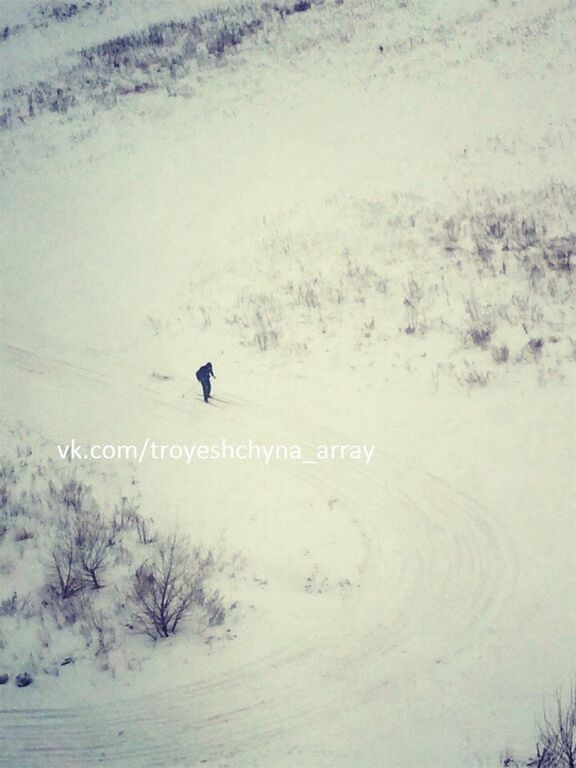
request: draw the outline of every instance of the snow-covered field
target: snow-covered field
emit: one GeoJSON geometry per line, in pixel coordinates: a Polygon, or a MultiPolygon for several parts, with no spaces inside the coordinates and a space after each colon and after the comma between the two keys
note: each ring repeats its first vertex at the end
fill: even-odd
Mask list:
{"type": "Polygon", "coordinates": [[[266,3],[128,0],[5,0],[0,4],[2,335],[2,481],[0,488],[0,673],[11,677],[0,689],[0,765],[12,768],[55,766],[222,766],[270,768],[473,768],[498,766],[508,749],[523,760],[532,754],[544,703],[576,675],[575,376],[576,165],[575,2],[552,0],[336,0],[266,3]],[[220,590],[223,620],[189,617],[174,636],[154,642],[132,627],[126,594],[132,571],[151,551],[133,532],[121,533],[99,589],[55,603],[45,589],[57,490],[70,478],[91,486],[104,515],[129,500],[160,534],[173,531],[216,554],[210,588],[220,590]],[[260,444],[293,447],[293,458],[241,459],[62,461],[57,448],[73,439],[84,446],[260,444]],[[214,403],[204,406],[193,372],[209,359],[215,364],[214,403]],[[370,459],[347,448],[318,459],[317,446],[375,446],[370,459]],[[20,689],[13,681],[26,671],[34,682],[20,689]]]}

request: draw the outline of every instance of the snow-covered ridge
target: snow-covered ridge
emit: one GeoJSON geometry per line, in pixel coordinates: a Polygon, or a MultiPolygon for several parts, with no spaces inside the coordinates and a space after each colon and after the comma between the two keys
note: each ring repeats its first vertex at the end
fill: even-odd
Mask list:
{"type": "Polygon", "coordinates": [[[324,48],[329,40],[349,43],[356,37],[363,48],[372,45],[384,65],[392,61],[391,73],[402,60],[412,68],[425,64],[418,76],[428,78],[434,73],[492,55],[498,60],[507,48],[527,49],[538,39],[553,35],[560,40],[560,56],[570,44],[570,36],[558,30],[576,7],[572,0],[545,9],[531,4],[508,3],[509,23],[502,26],[495,8],[488,4],[479,9],[474,2],[435,9],[419,1],[392,0],[375,5],[364,0],[283,0],[279,2],[175,2],[152,4],[148,0],[132,3],[109,0],[96,3],[33,6],[32,18],[41,18],[28,32],[23,26],[14,26],[23,33],[16,38],[6,23],[2,50],[5,89],[0,114],[0,127],[12,128],[45,111],[63,115],[82,103],[97,103],[109,107],[120,97],[158,89],[171,91],[177,82],[216,62],[255,35],[261,50],[272,45],[275,56],[296,53],[301,46],[324,48]],[[302,36],[302,22],[293,18],[309,13],[311,17],[302,36]]]}
{"type": "Polygon", "coordinates": [[[72,51],[91,46],[112,38],[130,34],[149,25],[176,19],[187,18],[214,8],[234,6],[234,0],[164,0],[160,3],[149,0],[79,0],[75,3],[62,0],[34,0],[10,2],[3,2],[0,32],[0,43],[11,43],[2,51],[4,62],[11,65],[3,72],[4,78],[14,78],[17,72],[24,73],[38,67],[38,62],[52,56],[60,56],[68,50],[72,51]],[[28,56],[21,56],[25,49],[28,56]]]}
{"type": "MultiPolygon", "coordinates": [[[[131,31],[118,36],[118,24],[114,24],[115,35],[106,35],[106,19],[98,20],[91,34],[84,28],[71,39],[71,46],[67,52],[68,65],[63,64],[62,40],[57,38],[55,54],[60,58],[52,75],[35,83],[15,84],[4,92],[4,109],[0,116],[0,126],[8,129],[45,111],[64,114],[81,101],[90,101],[111,104],[120,96],[165,87],[188,74],[191,62],[201,63],[220,58],[226,51],[240,45],[243,39],[292,16],[324,4],[324,0],[295,0],[277,3],[212,4],[208,9],[199,3],[195,15],[190,16],[195,4],[177,7],[186,9],[185,20],[173,20],[176,8],[162,7],[161,21],[151,21],[155,14],[143,13],[142,18],[136,12],[126,27],[131,31]],[[140,29],[134,32],[135,23],[140,29]]],[[[49,21],[44,22],[51,30],[57,24],[81,16],[81,10],[103,15],[110,3],[95,8],[91,3],[58,14],[57,7],[43,14],[49,21]]],[[[5,26],[4,39],[10,39],[9,26],[5,26]]],[[[39,76],[29,64],[29,76],[39,76]]],[[[25,42],[28,47],[35,42],[27,37],[25,42]]]]}

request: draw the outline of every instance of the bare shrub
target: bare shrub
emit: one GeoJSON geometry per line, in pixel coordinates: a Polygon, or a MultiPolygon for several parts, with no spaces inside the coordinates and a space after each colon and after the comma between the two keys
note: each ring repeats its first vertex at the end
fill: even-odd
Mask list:
{"type": "Polygon", "coordinates": [[[460,377],[460,381],[471,388],[482,388],[487,386],[491,375],[490,371],[483,372],[473,368],[468,370],[464,376],[460,377]]]}
{"type": "Polygon", "coordinates": [[[134,558],[130,548],[126,547],[121,541],[115,540],[114,544],[110,551],[111,557],[111,567],[122,566],[131,566],[134,558]]]}
{"type": "Polygon", "coordinates": [[[465,309],[467,314],[470,318],[474,327],[494,329],[494,311],[492,306],[488,304],[482,306],[474,295],[465,301],[465,309]]]}
{"type": "Polygon", "coordinates": [[[17,614],[30,614],[31,604],[31,598],[30,594],[23,596],[19,596],[15,590],[11,597],[0,602],[0,616],[13,616],[17,614]]]}
{"type": "Polygon", "coordinates": [[[536,745],[536,754],[528,759],[518,757],[508,750],[503,753],[500,763],[503,768],[576,768],[576,687],[572,686],[566,703],[560,691],[556,695],[555,705],[549,710],[545,710],[536,745]]]}
{"type": "Polygon", "coordinates": [[[13,462],[5,457],[3,457],[0,466],[0,480],[3,485],[15,485],[17,481],[16,469],[13,462]]]}
{"type": "Polygon", "coordinates": [[[47,599],[43,600],[44,605],[53,619],[57,627],[61,629],[75,625],[83,621],[91,610],[91,605],[90,592],[81,591],[64,600],[53,601],[54,590],[48,586],[47,591],[47,599]]]}
{"type": "Polygon", "coordinates": [[[364,338],[369,339],[372,337],[372,334],[376,326],[375,319],[372,315],[370,322],[365,322],[363,326],[363,334],[364,338]]]}
{"type": "Polygon", "coordinates": [[[45,16],[60,22],[65,21],[73,17],[87,6],[83,4],[79,7],[78,3],[63,3],[59,4],[42,6],[40,9],[41,16],[45,16]]]}
{"type": "Polygon", "coordinates": [[[61,521],[57,532],[50,545],[48,571],[48,585],[60,598],[65,599],[69,598],[81,591],[86,586],[78,570],[78,548],[75,533],[65,521],[61,521]]]}
{"type": "Polygon", "coordinates": [[[77,552],[77,565],[79,574],[91,583],[94,589],[99,589],[103,586],[100,581],[100,574],[104,569],[109,558],[113,540],[109,529],[100,512],[87,516],[83,516],[76,522],[75,531],[75,540],[77,552]]]}
{"type": "Polygon", "coordinates": [[[467,333],[469,338],[473,344],[484,349],[487,347],[491,339],[493,332],[493,328],[486,325],[473,328],[467,333]]]}
{"type": "Polygon", "coordinates": [[[4,600],[0,602],[0,616],[12,616],[16,614],[18,609],[18,596],[16,592],[14,592],[11,597],[4,600]]]}
{"type": "Polygon", "coordinates": [[[473,235],[475,250],[475,254],[481,261],[486,263],[490,262],[493,254],[493,251],[486,239],[477,235],[473,235]]]}
{"type": "Polygon", "coordinates": [[[495,362],[499,364],[505,363],[509,360],[510,354],[508,347],[505,345],[494,347],[492,349],[492,357],[495,362]]]}
{"type": "Polygon", "coordinates": [[[66,482],[58,489],[52,482],[50,485],[50,491],[55,500],[64,506],[67,511],[79,514],[84,511],[86,512],[95,505],[90,487],[73,479],[66,482]]]}
{"type": "Polygon", "coordinates": [[[134,611],[137,626],[153,638],[165,638],[175,633],[180,622],[195,607],[215,615],[214,601],[217,597],[216,593],[207,596],[205,590],[205,582],[211,571],[214,560],[211,552],[206,552],[198,547],[188,550],[186,541],[180,538],[176,532],[168,537],[159,539],[155,546],[154,554],[135,572],[130,598],[134,611]]]}
{"type": "Polygon", "coordinates": [[[297,303],[303,305],[308,309],[317,309],[320,305],[317,286],[318,282],[318,278],[315,278],[312,282],[306,281],[301,282],[298,287],[297,299],[297,303]]]}
{"type": "Polygon", "coordinates": [[[540,768],[576,768],[576,687],[571,687],[567,702],[564,702],[561,692],[557,692],[554,710],[544,713],[544,719],[540,728],[535,757],[526,764],[540,768]]]}
{"type": "Polygon", "coordinates": [[[277,347],[279,342],[279,333],[274,330],[267,330],[264,325],[260,316],[256,317],[261,326],[260,331],[254,335],[254,343],[260,351],[268,351],[268,349],[277,347]]]}
{"type": "Polygon", "coordinates": [[[102,588],[101,575],[108,562],[113,541],[112,529],[104,519],[98,508],[94,505],[87,513],[82,507],[81,499],[75,492],[72,503],[67,504],[70,514],[60,517],[49,551],[49,570],[48,585],[61,599],[66,599],[78,593],[89,583],[96,590],[102,588]]]}
{"type": "Polygon", "coordinates": [[[120,505],[116,507],[113,514],[111,523],[113,532],[120,533],[126,532],[136,527],[138,515],[136,503],[130,500],[126,497],[122,497],[120,505]]]}
{"type": "Polygon", "coordinates": [[[21,542],[30,539],[34,538],[34,534],[26,528],[22,528],[18,529],[14,532],[14,540],[17,542],[21,542]]]}
{"type": "Polygon", "coordinates": [[[576,236],[573,235],[569,237],[551,239],[546,242],[544,249],[544,258],[546,265],[550,270],[569,273],[573,270],[574,262],[576,255],[576,236]]]}
{"type": "Polygon", "coordinates": [[[522,218],[517,230],[517,239],[521,248],[524,249],[536,245],[541,238],[545,233],[545,227],[539,227],[536,222],[533,216],[522,218]]]}
{"type": "Polygon", "coordinates": [[[156,535],[152,518],[147,518],[141,515],[138,511],[138,504],[135,500],[131,500],[126,497],[122,497],[120,506],[115,508],[111,523],[111,531],[116,534],[128,532],[135,529],[139,542],[146,545],[152,543],[155,539],[156,535]]]}
{"type": "Polygon", "coordinates": [[[534,355],[539,355],[543,349],[544,343],[544,339],[540,338],[533,338],[528,342],[528,346],[534,355]]]}
{"type": "Polygon", "coordinates": [[[406,334],[415,334],[419,323],[419,307],[423,297],[422,290],[415,280],[411,279],[406,288],[406,295],[404,299],[404,305],[406,310],[407,320],[407,324],[404,330],[406,334]]]}
{"type": "Polygon", "coordinates": [[[541,360],[545,343],[544,338],[531,338],[524,346],[519,353],[517,357],[517,361],[523,361],[527,363],[537,363],[541,360]]]}
{"type": "Polygon", "coordinates": [[[156,539],[156,534],[153,527],[153,520],[150,518],[146,518],[136,513],[135,520],[135,525],[140,543],[147,545],[153,543],[156,539]]]}
{"type": "Polygon", "coordinates": [[[444,227],[446,235],[446,250],[454,250],[456,247],[461,235],[462,221],[451,216],[444,223],[444,227]]]}
{"type": "Polygon", "coordinates": [[[87,604],[79,630],[86,642],[86,646],[95,646],[94,656],[106,658],[116,645],[117,641],[116,631],[110,619],[103,610],[97,610],[87,604]]]}
{"type": "Polygon", "coordinates": [[[0,465],[0,511],[5,517],[12,516],[11,503],[13,487],[17,484],[17,478],[16,469],[13,462],[3,456],[0,465]]]}
{"type": "Polygon", "coordinates": [[[486,217],[486,235],[492,239],[501,240],[503,239],[506,232],[506,221],[504,217],[499,217],[495,214],[491,214],[486,217]]]}
{"type": "Polygon", "coordinates": [[[253,344],[262,352],[277,348],[279,345],[281,333],[279,329],[279,325],[281,317],[281,310],[279,305],[275,301],[265,297],[256,297],[257,307],[253,316],[253,322],[257,329],[253,339],[253,344]]]}

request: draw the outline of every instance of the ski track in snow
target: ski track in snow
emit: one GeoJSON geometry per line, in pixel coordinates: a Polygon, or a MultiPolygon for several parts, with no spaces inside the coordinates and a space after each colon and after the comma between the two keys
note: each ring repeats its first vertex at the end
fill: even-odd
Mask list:
{"type": "MultiPolygon", "coordinates": [[[[419,475],[397,458],[380,455],[376,470],[354,463],[347,464],[345,480],[336,476],[342,469],[328,465],[305,466],[295,461],[285,464],[293,483],[338,488],[338,500],[350,513],[362,555],[357,564],[357,587],[350,607],[343,603],[340,623],[327,622],[306,641],[303,628],[297,626],[282,648],[230,671],[183,686],[161,681],[155,695],[137,698],[123,696],[85,708],[16,709],[0,710],[3,739],[0,764],[22,768],[51,765],[81,768],[99,764],[110,766],[153,766],[228,765],[257,765],[258,748],[274,753],[274,765],[302,765],[302,761],[274,752],[275,741],[298,745],[304,731],[307,744],[323,745],[323,728],[338,722],[346,730],[346,712],[379,698],[385,708],[387,688],[406,684],[435,664],[446,663],[485,636],[512,590],[516,571],[513,546],[491,515],[444,481],[429,475],[419,475]],[[383,544],[394,539],[401,554],[395,565],[387,561],[383,544]],[[394,584],[392,603],[380,609],[378,596],[387,584],[394,584]],[[432,650],[423,651],[422,637],[435,638],[432,650]]],[[[169,397],[129,375],[112,375],[98,368],[98,360],[88,367],[34,353],[10,344],[2,346],[7,365],[54,379],[64,379],[104,388],[156,405],[160,419],[194,422],[200,403],[169,397]]],[[[211,413],[221,431],[224,422],[243,429],[262,406],[225,394],[228,403],[211,413]]],[[[301,424],[309,444],[314,446],[316,433],[326,436],[327,428],[301,424]]],[[[337,764],[327,751],[324,760],[316,752],[312,764],[337,764]]],[[[280,411],[265,414],[281,427],[284,417],[280,411]]]]}

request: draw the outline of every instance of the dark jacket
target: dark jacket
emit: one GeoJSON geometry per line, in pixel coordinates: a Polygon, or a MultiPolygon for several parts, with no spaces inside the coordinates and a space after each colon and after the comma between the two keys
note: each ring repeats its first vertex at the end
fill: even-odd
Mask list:
{"type": "Polygon", "coordinates": [[[211,376],[215,378],[212,365],[211,363],[208,363],[203,366],[197,370],[196,375],[197,380],[201,382],[203,380],[209,380],[211,376]]]}

